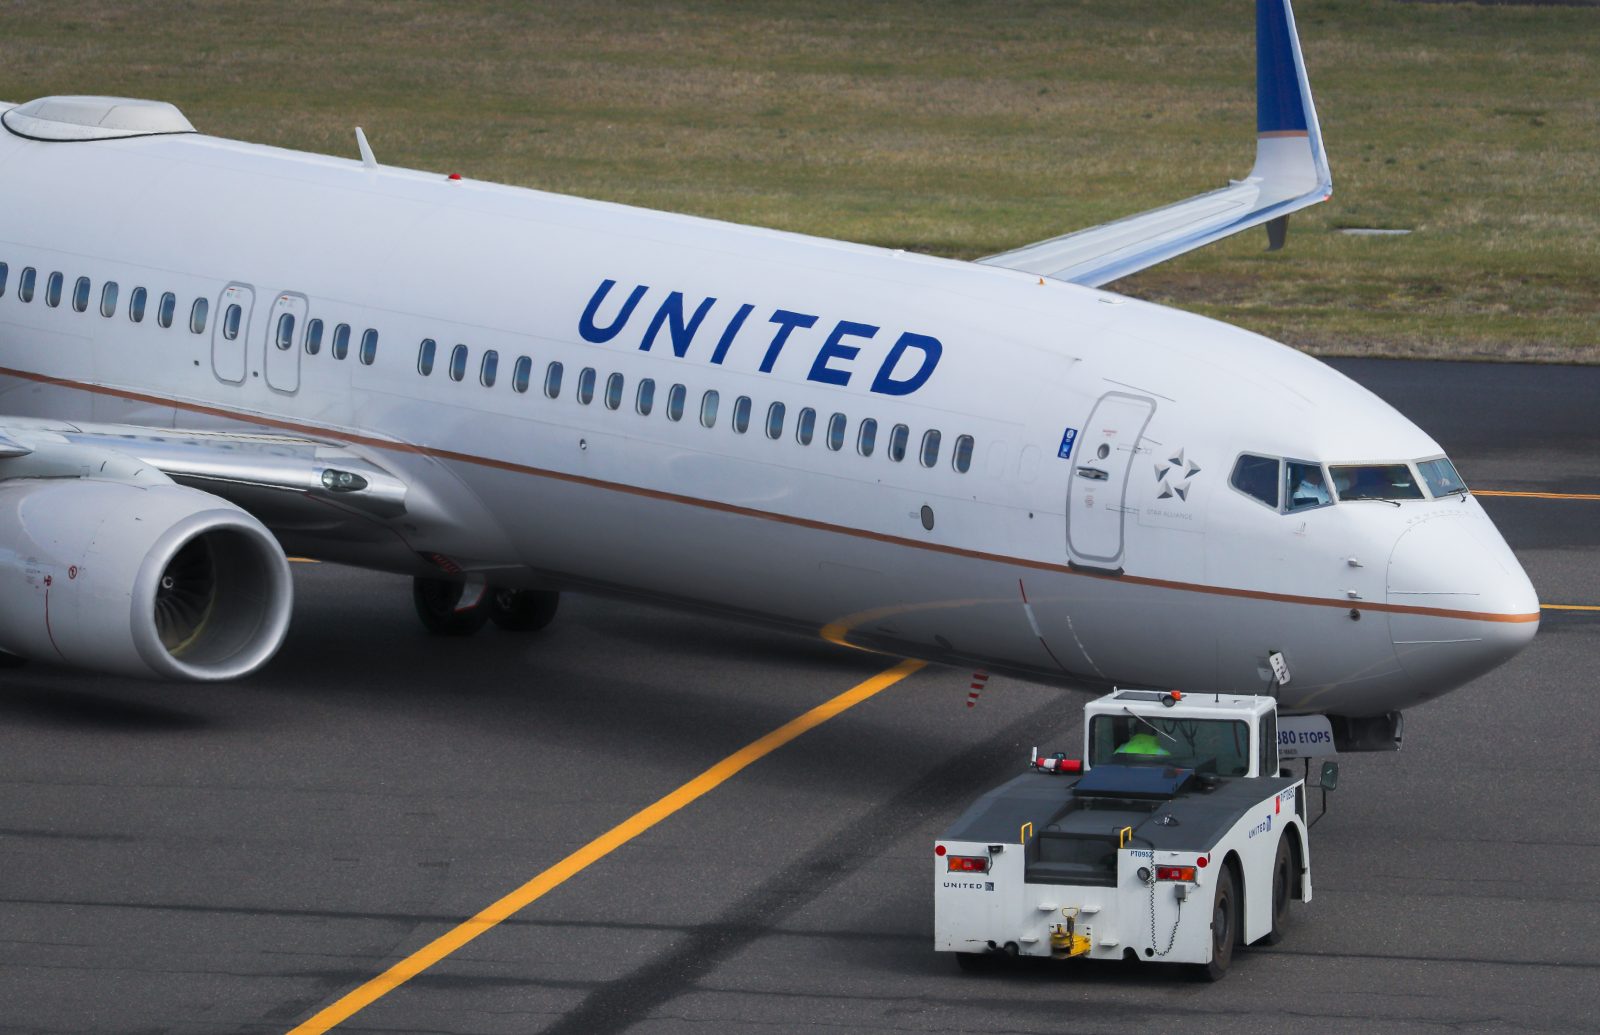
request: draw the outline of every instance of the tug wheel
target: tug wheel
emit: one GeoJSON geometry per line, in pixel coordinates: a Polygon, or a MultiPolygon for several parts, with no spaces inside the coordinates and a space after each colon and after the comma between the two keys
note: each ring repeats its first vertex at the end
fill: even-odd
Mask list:
{"type": "Polygon", "coordinates": [[[994,959],[991,955],[984,953],[956,952],[956,958],[957,962],[962,971],[970,974],[985,973],[993,969],[994,959]]]}
{"type": "Polygon", "coordinates": [[[1224,865],[1219,871],[1211,918],[1212,960],[1208,963],[1197,965],[1198,976],[1210,982],[1219,981],[1227,973],[1238,939],[1238,903],[1233,870],[1224,865]]]}
{"type": "Polygon", "coordinates": [[[1293,890],[1294,868],[1288,833],[1280,837],[1271,875],[1272,909],[1272,926],[1270,932],[1260,940],[1267,945],[1275,945],[1282,941],[1289,919],[1289,909],[1293,890]]]}

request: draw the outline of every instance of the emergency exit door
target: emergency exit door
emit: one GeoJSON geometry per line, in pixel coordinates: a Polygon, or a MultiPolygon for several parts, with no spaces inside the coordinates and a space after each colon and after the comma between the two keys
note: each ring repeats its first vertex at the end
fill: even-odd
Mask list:
{"type": "Polygon", "coordinates": [[[296,346],[303,338],[308,302],[305,296],[295,293],[285,292],[276,296],[262,335],[265,375],[269,387],[279,392],[294,393],[299,387],[301,349],[296,346]]]}
{"type": "MultiPolygon", "coordinates": [[[[215,376],[221,381],[238,384],[245,380],[247,364],[246,350],[254,296],[252,288],[246,285],[235,283],[227,286],[221,294],[212,325],[212,359],[215,376]]],[[[203,329],[197,326],[196,331],[203,329]]]]}
{"type": "Polygon", "coordinates": [[[1152,399],[1113,391],[1103,396],[1097,403],[1073,449],[1067,506],[1067,543],[1070,560],[1086,566],[1112,570],[1119,569],[1124,553],[1124,521],[1130,469],[1142,435],[1156,405],[1152,399]]]}

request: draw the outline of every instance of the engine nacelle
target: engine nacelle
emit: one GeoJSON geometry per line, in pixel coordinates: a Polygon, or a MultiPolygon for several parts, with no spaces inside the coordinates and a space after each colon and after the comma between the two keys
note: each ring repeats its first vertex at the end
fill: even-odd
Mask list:
{"type": "Polygon", "coordinates": [[[222,680],[252,673],[274,655],[286,635],[292,601],[292,584],[287,560],[279,544],[259,521],[235,505],[207,493],[174,484],[137,484],[80,477],[0,481],[0,649],[26,657],[57,661],[109,673],[183,680],[222,680]]]}

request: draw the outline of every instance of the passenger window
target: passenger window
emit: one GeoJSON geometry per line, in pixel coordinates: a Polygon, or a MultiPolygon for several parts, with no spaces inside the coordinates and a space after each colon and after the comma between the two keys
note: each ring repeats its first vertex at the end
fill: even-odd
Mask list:
{"type": "Polygon", "coordinates": [[[888,448],[889,459],[894,462],[900,462],[904,460],[907,450],[909,438],[909,428],[903,424],[896,424],[891,432],[888,448]]]}
{"type": "Polygon", "coordinates": [[[1286,511],[1295,511],[1328,505],[1333,502],[1321,465],[1287,460],[1284,465],[1286,474],[1286,511]]]}
{"type": "Polygon", "coordinates": [[[242,314],[242,307],[237,304],[230,304],[225,311],[223,334],[226,340],[235,340],[238,336],[242,314]]]}
{"type": "Polygon", "coordinates": [[[131,322],[141,323],[145,315],[148,293],[144,287],[136,287],[130,294],[129,318],[131,322]]]}
{"type": "Polygon", "coordinates": [[[468,347],[458,343],[452,350],[450,364],[448,372],[451,380],[459,383],[464,379],[468,358],[468,347]]]}
{"type": "Polygon", "coordinates": [[[941,433],[935,429],[930,429],[923,435],[920,457],[921,465],[926,468],[933,468],[937,463],[940,449],[941,433]]]}
{"type": "Polygon", "coordinates": [[[1230,478],[1230,484],[1238,490],[1275,510],[1279,508],[1279,460],[1272,458],[1246,454],[1239,457],[1230,478]]]}
{"type": "Polygon", "coordinates": [[[840,451],[844,443],[847,419],[843,413],[835,413],[829,420],[826,443],[827,448],[832,451],[840,451]]]}
{"type": "Polygon", "coordinates": [[[331,357],[337,360],[347,359],[350,334],[350,325],[341,322],[335,328],[330,349],[331,357]]]}
{"type": "Polygon", "coordinates": [[[861,421],[858,428],[858,438],[857,445],[858,453],[864,457],[869,457],[874,453],[877,425],[876,419],[868,418],[861,421]]]}
{"type": "Polygon", "coordinates": [[[624,376],[620,373],[614,372],[608,376],[604,404],[607,409],[614,411],[619,409],[622,401],[624,389],[624,376]]]}
{"type": "Polygon", "coordinates": [[[774,440],[781,438],[785,421],[785,405],[781,402],[774,402],[769,407],[766,425],[766,433],[768,438],[774,440]]]}
{"type": "Polygon", "coordinates": [[[496,381],[498,364],[498,354],[496,350],[487,350],[483,353],[480,365],[480,383],[485,387],[493,387],[496,381]]]}
{"type": "MultiPolygon", "coordinates": [[[[118,283],[108,280],[103,286],[100,304],[101,315],[106,318],[112,317],[116,313],[119,291],[118,283]]],[[[0,293],[3,293],[3,285],[0,285],[0,293]]]]}
{"type": "Polygon", "coordinates": [[[19,277],[18,294],[19,300],[25,303],[30,303],[35,295],[36,271],[33,267],[25,267],[19,277]]]}
{"type": "Polygon", "coordinates": [[[748,430],[753,405],[751,399],[747,396],[739,396],[734,404],[732,422],[733,429],[736,433],[743,434],[748,430]]]}
{"type": "Polygon", "coordinates": [[[278,320],[275,335],[275,346],[281,351],[288,351],[293,344],[296,321],[295,315],[290,312],[283,312],[278,320]]]}
{"type": "Polygon", "coordinates": [[[198,298],[192,305],[189,326],[192,333],[199,334],[204,333],[210,303],[204,298],[198,298]]]}
{"type": "Polygon", "coordinates": [[[6,287],[9,269],[6,263],[0,261],[0,297],[3,297],[6,287]]]}
{"type": "Polygon", "coordinates": [[[162,295],[158,309],[157,319],[159,327],[168,328],[172,326],[175,314],[175,295],[169,291],[162,295]]]}
{"type": "Polygon", "coordinates": [[[376,349],[378,344],[378,332],[374,329],[369,328],[364,331],[361,342],[358,360],[364,365],[372,365],[375,360],[376,349]]]}
{"type": "Polygon", "coordinates": [[[589,405],[593,399],[597,376],[595,369],[586,367],[580,372],[577,390],[577,401],[583,405],[589,405]]]}
{"type": "Polygon", "coordinates": [[[704,427],[709,428],[714,427],[717,417],[719,402],[719,393],[715,390],[707,390],[703,396],[700,411],[700,421],[704,427]]]}
{"type": "Polygon", "coordinates": [[[60,304],[64,280],[63,274],[59,272],[53,272],[48,279],[45,300],[47,306],[54,308],[60,304]]]}
{"type": "Polygon", "coordinates": [[[642,416],[648,416],[652,413],[655,385],[653,379],[647,378],[640,380],[636,397],[636,411],[642,416]]]}
{"type": "Polygon", "coordinates": [[[559,398],[562,383],[563,365],[559,362],[551,362],[547,368],[544,386],[544,391],[548,398],[553,399],[559,398]]]}
{"type": "Polygon", "coordinates": [[[436,341],[430,338],[422,339],[419,347],[417,367],[419,374],[423,376],[430,376],[434,366],[437,346],[436,341]]]}
{"type": "Polygon", "coordinates": [[[953,466],[958,473],[966,473],[970,470],[974,449],[974,437],[969,435],[958,436],[953,454],[953,466]]]}
{"type": "Polygon", "coordinates": [[[72,301],[73,309],[81,313],[86,311],[90,297],[91,285],[88,277],[79,277],[76,281],[72,301]]]}
{"type": "Polygon", "coordinates": [[[518,393],[527,393],[530,384],[531,378],[532,359],[526,356],[520,356],[514,366],[512,389],[518,393]]]}
{"type": "Polygon", "coordinates": [[[804,446],[810,445],[814,437],[816,417],[815,408],[805,407],[798,413],[796,428],[796,439],[798,443],[804,446]]]}
{"type": "Polygon", "coordinates": [[[686,402],[686,387],[681,384],[674,384],[669,391],[666,415],[669,421],[677,422],[683,418],[686,402]]]}
{"type": "Polygon", "coordinates": [[[312,319],[308,321],[304,346],[305,353],[309,355],[315,355],[319,353],[321,346],[324,327],[324,322],[320,319],[312,319]]]}

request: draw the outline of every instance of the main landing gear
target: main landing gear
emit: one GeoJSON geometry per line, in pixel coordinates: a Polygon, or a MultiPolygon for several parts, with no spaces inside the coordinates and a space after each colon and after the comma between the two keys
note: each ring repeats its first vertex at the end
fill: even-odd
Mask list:
{"type": "Polygon", "coordinates": [[[559,603],[559,592],[552,590],[519,590],[416,577],[413,581],[413,600],[420,620],[430,634],[444,636],[466,636],[475,633],[489,620],[506,631],[529,632],[543,629],[554,619],[559,603]]]}

